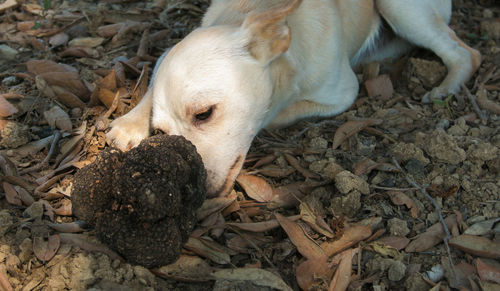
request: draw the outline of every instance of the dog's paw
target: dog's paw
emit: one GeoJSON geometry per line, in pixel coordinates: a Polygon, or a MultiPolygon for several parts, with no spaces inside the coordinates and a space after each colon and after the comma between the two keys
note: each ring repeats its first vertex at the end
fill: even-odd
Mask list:
{"type": "Polygon", "coordinates": [[[436,87],[431,90],[431,91],[424,94],[421,100],[422,103],[430,103],[434,100],[441,100],[445,97],[446,97],[450,94],[455,94],[459,90],[453,90],[440,87],[436,87]]]}
{"type": "Polygon", "coordinates": [[[130,116],[125,115],[113,121],[110,125],[111,129],[106,135],[107,143],[112,146],[124,151],[128,150],[138,145],[141,141],[149,136],[149,121],[141,121],[134,118],[130,118],[130,116]]]}

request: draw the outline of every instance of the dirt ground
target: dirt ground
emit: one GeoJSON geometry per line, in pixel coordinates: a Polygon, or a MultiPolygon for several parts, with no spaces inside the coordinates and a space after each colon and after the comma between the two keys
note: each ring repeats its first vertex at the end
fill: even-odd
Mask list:
{"type": "Polygon", "coordinates": [[[358,77],[362,85],[357,101],[347,112],[327,120],[302,121],[286,129],[261,132],[255,140],[234,190],[228,197],[207,201],[198,213],[198,224],[176,264],[149,270],[126,262],[117,254],[98,242],[94,230],[71,214],[71,186],[75,172],[94,161],[99,152],[106,148],[105,133],[111,120],[130,110],[143,95],[154,63],[164,50],[176,43],[197,26],[208,4],[206,0],[160,0],[144,2],[121,0],[91,1],[42,1],[0,0],[0,180],[0,290],[301,290],[344,290],[500,290],[500,8],[493,0],[455,1],[451,26],[460,38],[483,54],[482,65],[460,94],[427,104],[420,103],[421,97],[444,78],[446,69],[439,59],[428,51],[416,49],[390,66],[376,63],[359,69],[358,77]],[[449,244],[442,243],[445,236],[440,218],[445,218],[450,234],[449,244]]]}

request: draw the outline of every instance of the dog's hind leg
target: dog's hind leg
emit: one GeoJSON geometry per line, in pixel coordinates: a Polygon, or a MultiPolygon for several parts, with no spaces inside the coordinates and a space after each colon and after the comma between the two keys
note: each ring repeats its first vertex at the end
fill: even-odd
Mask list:
{"type": "Polygon", "coordinates": [[[478,51],[470,47],[457,37],[454,31],[447,25],[451,17],[451,0],[376,0],[376,5],[379,12],[388,23],[397,35],[415,45],[431,50],[442,59],[448,70],[448,74],[442,83],[424,96],[422,102],[430,102],[431,99],[441,98],[446,95],[459,92],[461,85],[469,79],[479,67],[481,60],[481,56],[478,51]]]}

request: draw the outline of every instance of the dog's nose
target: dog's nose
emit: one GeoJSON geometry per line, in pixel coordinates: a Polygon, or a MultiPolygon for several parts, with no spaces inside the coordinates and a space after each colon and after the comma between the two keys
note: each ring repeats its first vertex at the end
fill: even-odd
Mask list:
{"type": "Polygon", "coordinates": [[[168,133],[159,128],[154,128],[152,132],[152,136],[157,135],[164,134],[168,134],[168,133]]]}

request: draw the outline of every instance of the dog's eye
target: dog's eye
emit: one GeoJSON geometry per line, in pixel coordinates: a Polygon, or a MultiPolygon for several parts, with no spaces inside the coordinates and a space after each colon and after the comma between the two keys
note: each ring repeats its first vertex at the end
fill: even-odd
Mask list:
{"type": "Polygon", "coordinates": [[[208,120],[212,115],[215,108],[215,105],[209,107],[205,110],[196,114],[195,113],[194,119],[195,117],[195,122],[203,122],[208,120]]]}

